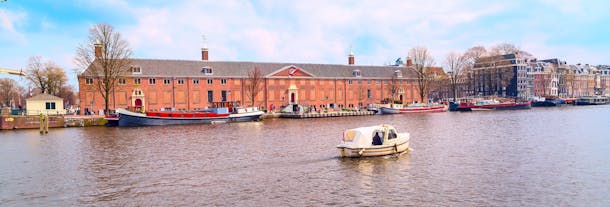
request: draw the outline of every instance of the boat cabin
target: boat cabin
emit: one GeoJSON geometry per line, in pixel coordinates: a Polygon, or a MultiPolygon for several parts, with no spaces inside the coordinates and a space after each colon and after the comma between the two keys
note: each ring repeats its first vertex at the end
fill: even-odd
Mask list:
{"type": "Polygon", "coordinates": [[[363,127],[351,129],[344,131],[342,140],[345,144],[349,144],[352,147],[366,147],[383,145],[388,142],[398,138],[398,134],[395,128],[391,126],[387,125],[378,125],[380,126],[363,127]]]}

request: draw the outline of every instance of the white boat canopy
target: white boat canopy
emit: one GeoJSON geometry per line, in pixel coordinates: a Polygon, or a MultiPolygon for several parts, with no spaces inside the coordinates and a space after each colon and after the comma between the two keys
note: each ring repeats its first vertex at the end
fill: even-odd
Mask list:
{"type": "Polygon", "coordinates": [[[389,136],[395,136],[392,138],[396,138],[397,134],[396,130],[392,126],[386,125],[379,125],[377,126],[363,127],[351,129],[347,129],[343,134],[343,143],[353,148],[365,148],[373,146],[373,137],[377,134],[383,140],[388,140],[383,136],[386,136],[386,132],[390,131],[389,132],[389,136]]]}

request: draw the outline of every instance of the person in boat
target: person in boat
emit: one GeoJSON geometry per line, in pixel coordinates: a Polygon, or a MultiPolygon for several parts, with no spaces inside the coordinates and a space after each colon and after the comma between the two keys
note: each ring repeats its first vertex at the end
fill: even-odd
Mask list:
{"type": "Polygon", "coordinates": [[[372,145],[382,145],[383,143],[382,144],[382,139],[380,135],[379,136],[379,132],[375,132],[375,134],[373,138],[372,145]]]}

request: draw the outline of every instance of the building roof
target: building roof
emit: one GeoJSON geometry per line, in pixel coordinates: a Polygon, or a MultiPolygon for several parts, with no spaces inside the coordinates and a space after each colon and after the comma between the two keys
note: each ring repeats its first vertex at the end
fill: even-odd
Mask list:
{"type": "MultiPolygon", "coordinates": [[[[175,60],[153,59],[132,59],[132,66],[137,66],[141,68],[141,74],[134,74],[128,73],[127,76],[148,77],[243,77],[247,77],[248,71],[258,67],[264,76],[270,75],[282,69],[292,66],[296,67],[308,73],[317,78],[354,78],[353,71],[360,70],[360,77],[365,78],[390,78],[396,70],[401,70],[402,74],[404,78],[415,78],[415,72],[410,68],[402,66],[375,66],[353,65],[324,64],[302,63],[277,63],[255,62],[212,61],[175,60]],[[214,73],[211,75],[205,75],[201,72],[204,67],[211,68],[214,73]]],[[[91,70],[90,66],[87,70],[91,70]]]]}
{"type": "Polygon", "coordinates": [[[42,94],[39,94],[25,100],[43,100],[63,100],[62,98],[48,94],[44,93],[40,93],[42,94]]]}

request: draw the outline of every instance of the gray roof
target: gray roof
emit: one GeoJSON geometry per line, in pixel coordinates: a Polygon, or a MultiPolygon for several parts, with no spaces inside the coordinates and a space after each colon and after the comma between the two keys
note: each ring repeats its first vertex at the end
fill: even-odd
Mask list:
{"type": "Polygon", "coordinates": [[[132,59],[132,65],[141,67],[141,74],[133,74],[129,73],[130,76],[151,77],[207,77],[211,76],[202,74],[202,67],[210,67],[213,71],[212,77],[247,77],[248,72],[256,67],[260,69],[264,77],[289,66],[294,66],[301,69],[317,78],[353,78],[353,70],[360,70],[361,77],[366,78],[390,78],[396,70],[401,70],[403,78],[416,78],[414,71],[403,66],[375,66],[353,65],[322,64],[302,63],[276,63],[254,62],[213,61],[174,60],[154,59],[132,59]]]}
{"type": "Polygon", "coordinates": [[[25,100],[63,100],[62,98],[48,94],[44,93],[40,93],[42,94],[39,94],[25,100]]]}

